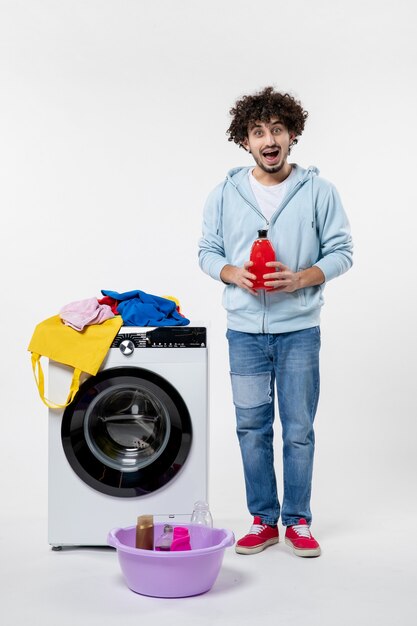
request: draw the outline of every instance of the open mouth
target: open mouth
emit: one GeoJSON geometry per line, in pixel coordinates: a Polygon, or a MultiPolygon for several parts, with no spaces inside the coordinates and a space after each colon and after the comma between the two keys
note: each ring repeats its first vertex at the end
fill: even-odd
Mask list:
{"type": "Polygon", "coordinates": [[[279,155],[279,149],[267,149],[269,150],[265,150],[262,154],[266,161],[268,162],[272,162],[276,161],[279,155]]]}

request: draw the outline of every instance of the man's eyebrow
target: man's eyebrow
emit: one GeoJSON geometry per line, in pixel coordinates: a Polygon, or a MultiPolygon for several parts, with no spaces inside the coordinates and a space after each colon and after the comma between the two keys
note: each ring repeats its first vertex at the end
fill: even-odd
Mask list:
{"type": "MultiPolygon", "coordinates": [[[[269,123],[266,124],[270,126],[271,126],[279,124],[284,125],[284,123],[281,119],[277,118],[279,119],[274,120],[269,123]]],[[[250,125],[250,130],[251,130],[255,128],[261,128],[262,126],[262,121],[261,123],[257,122],[252,122],[250,125]]]]}

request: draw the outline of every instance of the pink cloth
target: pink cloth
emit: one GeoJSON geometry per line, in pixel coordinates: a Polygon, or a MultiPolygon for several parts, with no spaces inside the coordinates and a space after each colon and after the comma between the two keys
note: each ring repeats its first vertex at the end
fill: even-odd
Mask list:
{"type": "Polygon", "coordinates": [[[66,305],[60,310],[59,314],[64,324],[78,331],[82,331],[85,326],[96,324],[100,324],[106,320],[114,317],[111,307],[105,304],[100,304],[95,297],[72,302],[66,305]]]}

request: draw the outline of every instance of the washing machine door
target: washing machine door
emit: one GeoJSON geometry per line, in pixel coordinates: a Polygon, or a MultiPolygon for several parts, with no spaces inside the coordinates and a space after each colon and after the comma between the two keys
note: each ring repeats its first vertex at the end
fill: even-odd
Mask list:
{"type": "Polygon", "coordinates": [[[75,399],[63,414],[61,435],[64,450],[71,467],[83,481],[98,491],[117,497],[134,497],[146,495],[159,489],[174,479],[185,463],[191,447],[192,437],[191,419],[184,401],[175,388],[166,380],[153,372],[140,368],[126,368],[122,367],[104,370],[94,377],[89,378],[81,387],[75,399]]]}

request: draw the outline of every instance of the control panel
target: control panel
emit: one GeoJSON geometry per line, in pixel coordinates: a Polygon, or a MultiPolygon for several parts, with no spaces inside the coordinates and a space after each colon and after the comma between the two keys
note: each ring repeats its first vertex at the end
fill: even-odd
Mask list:
{"type": "Polygon", "coordinates": [[[144,330],[139,332],[123,332],[118,334],[113,341],[111,348],[119,348],[125,353],[129,354],[135,348],[207,348],[207,332],[205,327],[159,327],[148,331],[144,330]]]}

